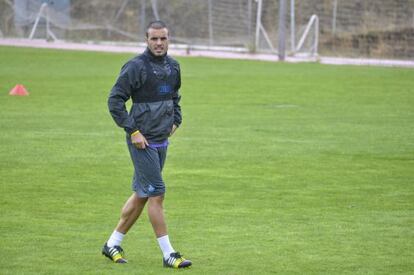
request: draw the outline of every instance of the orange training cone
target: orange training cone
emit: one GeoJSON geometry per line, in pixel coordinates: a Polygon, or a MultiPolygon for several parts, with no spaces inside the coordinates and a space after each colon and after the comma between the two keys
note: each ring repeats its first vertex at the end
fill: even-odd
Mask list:
{"type": "Polygon", "coordinates": [[[28,91],[26,89],[23,85],[19,84],[17,84],[9,93],[9,95],[21,96],[25,96],[29,95],[28,91]]]}

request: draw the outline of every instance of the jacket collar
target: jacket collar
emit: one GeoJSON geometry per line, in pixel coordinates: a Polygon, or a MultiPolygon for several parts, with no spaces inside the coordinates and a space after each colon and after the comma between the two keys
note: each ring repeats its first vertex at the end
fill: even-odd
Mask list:
{"type": "Polygon", "coordinates": [[[159,63],[167,61],[166,60],[167,53],[162,56],[156,56],[148,49],[150,48],[146,48],[145,52],[144,50],[144,55],[147,56],[150,61],[153,62],[159,63]]]}

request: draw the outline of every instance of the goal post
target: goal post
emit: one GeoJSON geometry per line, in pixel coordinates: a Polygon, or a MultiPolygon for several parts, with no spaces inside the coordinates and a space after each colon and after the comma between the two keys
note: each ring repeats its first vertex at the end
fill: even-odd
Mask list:
{"type": "Polygon", "coordinates": [[[315,15],[312,15],[304,31],[298,43],[295,47],[294,50],[293,55],[300,53],[304,54],[308,54],[311,57],[317,57],[318,55],[319,32],[319,20],[318,16],[314,14],[315,15]],[[310,40],[309,46],[304,51],[304,47],[306,39],[310,40]],[[313,28],[313,32],[311,32],[312,27],[313,28]]]}

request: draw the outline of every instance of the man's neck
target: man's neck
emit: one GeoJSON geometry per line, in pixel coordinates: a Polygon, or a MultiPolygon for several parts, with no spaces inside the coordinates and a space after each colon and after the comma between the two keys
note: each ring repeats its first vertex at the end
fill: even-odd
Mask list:
{"type": "Polygon", "coordinates": [[[155,55],[151,52],[149,48],[147,48],[145,52],[145,53],[151,60],[156,62],[160,62],[164,61],[165,58],[167,54],[166,52],[164,55],[159,56],[155,55]]]}

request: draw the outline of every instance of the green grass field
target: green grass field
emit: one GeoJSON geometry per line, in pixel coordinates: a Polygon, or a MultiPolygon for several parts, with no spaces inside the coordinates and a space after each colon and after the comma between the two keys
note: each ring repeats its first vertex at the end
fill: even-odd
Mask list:
{"type": "MultiPolygon", "coordinates": [[[[172,139],[164,174],[167,185],[166,216],[173,245],[195,264],[186,274],[393,274],[414,273],[414,70],[410,69],[292,64],[195,58],[179,58],[182,68],[183,125],[172,139]]],[[[61,51],[0,47],[0,247],[0,274],[171,274],[178,271],[163,269],[160,252],[146,213],[125,238],[123,245],[129,260],[128,265],[114,265],[99,253],[118,220],[120,208],[130,193],[132,169],[122,129],[116,127],[107,110],[107,97],[121,66],[133,55],[61,51]],[[31,94],[27,97],[8,96],[9,90],[17,83],[24,84],[31,94]]]]}

